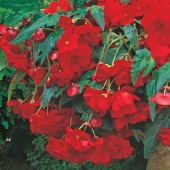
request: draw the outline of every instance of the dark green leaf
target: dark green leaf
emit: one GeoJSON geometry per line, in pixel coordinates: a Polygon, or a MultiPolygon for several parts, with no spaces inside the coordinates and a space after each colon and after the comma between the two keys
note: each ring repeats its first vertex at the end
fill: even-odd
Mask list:
{"type": "Polygon", "coordinates": [[[162,128],[169,128],[170,126],[170,118],[166,117],[161,117],[161,116],[157,118],[153,123],[149,123],[147,127],[146,128],[145,134],[144,145],[144,156],[146,160],[150,154],[154,149],[155,147],[158,143],[157,135],[161,127],[162,128]]]}
{"type": "Polygon", "coordinates": [[[152,122],[154,122],[157,112],[156,111],[156,104],[153,102],[149,102],[150,114],[152,122]]]}
{"type": "Polygon", "coordinates": [[[33,15],[37,12],[38,12],[39,9],[37,5],[35,4],[27,4],[25,5],[24,5],[20,11],[19,10],[15,16],[14,14],[11,18],[10,17],[8,22],[9,24],[7,25],[13,26],[17,26],[17,24],[23,20],[25,18],[29,18],[31,13],[31,15],[33,15]]]}
{"type": "Polygon", "coordinates": [[[147,63],[148,61],[147,66],[144,71],[142,75],[144,77],[149,74],[147,73],[150,73],[151,71],[155,66],[155,64],[156,64],[154,59],[152,58],[154,57],[149,57],[147,61],[147,63]]]}
{"type": "Polygon", "coordinates": [[[5,55],[0,49],[0,71],[8,65],[8,61],[7,63],[5,55]]]}
{"type": "Polygon", "coordinates": [[[146,49],[143,49],[136,51],[136,55],[135,55],[133,64],[132,65],[132,80],[133,84],[135,84],[137,79],[138,79],[139,73],[146,68],[144,72],[145,76],[146,75],[152,70],[155,65],[155,62],[152,62],[150,63],[151,60],[148,58],[152,58],[150,51],[146,49]]]}
{"type": "Polygon", "coordinates": [[[23,79],[21,78],[25,78],[23,77],[27,74],[26,73],[18,71],[15,75],[9,86],[8,91],[8,101],[10,101],[11,100],[12,92],[16,87],[16,85],[23,79]]]}
{"type": "Polygon", "coordinates": [[[4,142],[2,135],[0,133],[0,145],[5,143],[4,142]]]}
{"type": "Polygon", "coordinates": [[[92,88],[96,89],[101,90],[102,88],[101,84],[100,84],[95,81],[93,81],[89,83],[89,86],[92,88]]]}
{"type": "Polygon", "coordinates": [[[61,36],[63,31],[60,29],[58,29],[57,32],[54,32],[50,34],[49,35],[40,46],[41,52],[42,50],[40,57],[41,63],[42,65],[44,61],[48,54],[51,50],[56,44],[59,39],[61,36]]]}
{"type": "Polygon", "coordinates": [[[91,81],[91,78],[95,72],[95,70],[91,70],[89,71],[82,76],[79,81],[79,94],[82,93],[82,92],[84,88],[84,86],[88,85],[91,81]]]}
{"type": "Polygon", "coordinates": [[[49,15],[45,15],[40,18],[36,21],[27,26],[22,29],[17,37],[10,43],[15,44],[16,44],[21,42],[25,40],[30,38],[33,33],[39,28],[44,28],[46,26],[51,26],[55,25],[58,21],[60,15],[58,14],[51,15],[51,14],[49,15]]]}
{"type": "Polygon", "coordinates": [[[155,70],[152,76],[151,80],[149,80],[149,81],[146,88],[148,97],[150,98],[154,96],[157,92],[156,90],[156,86],[158,78],[158,70],[155,70]]]}
{"type": "Polygon", "coordinates": [[[88,121],[90,117],[90,114],[88,113],[82,113],[82,115],[80,119],[81,120],[85,122],[89,122],[88,121]]]}
{"type": "Polygon", "coordinates": [[[103,10],[104,8],[100,6],[94,5],[92,5],[91,8],[90,12],[91,12],[92,17],[95,18],[95,19],[101,28],[103,32],[105,26],[104,19],[104,15],[103,10]]]}
{"type": "Polygon", "coordinates": [[[56,98],[62,95],[65,90],[67,87],[66,86],[64,87],[57,88],[59,89],[55,92],[54,97],[56,97],[56,98]]]}
{"type": "Polygon", "coordinates": [[[61,97],[59,101],[59,107],[60,109],[68,102],[72,100],[73,100],[73,98],[66,95],[68,94],[64,93],[61,97]]]}
{"type": "Polygon", "coordinates": [[[84,4],[82,3],[89,2],[91,1],[89,0],[71,0],[73,4],[74,3],[76,6],[80,6],[84,4]]]}
{"type": "Polygon", "coordinates": [[[50,88],[46,88],[46,86],[44,86],[43,97],[42,96],[41,107],[42,105],[44,109],[48,104],[54,95],[59,89],[59,87],[55,86],[51,86],[50,88]]]}
{"type": "Polygon", "coordinates": [[[9,129],[9,122],[6,120],[2,120],[1,124],[2,122],[2,125],[6,128],[4,129],[9,129]]]}
{"type": "Polygon", "coordinates": [[[76,112],[83,114],[86,113],[84,114],[89,114],[90,116],[90,113],[93,113],[92,109],[89,108],[85,102],[82,96],[77,97],[73,102],[72,105],[76,112]]]}
{"type": "Polygon", "coordinates": [[[0,0],[0,7],[5,8],[9,8],[13,10],[13,11],[17,11],[17,12],[22,9],[23,6],[29,4],[34,4],[40,7],[42,4],[43,3],[39,0],[0,0]]]}
{"type": "Polygon", "coordinates": [[[133,44],[137,47],[139,47],[139,40],[138,36],[137,31],[132,25],[127,25],[123,27],[123,30],[125,34],[129,41],[130,41],[131,45],[133,44]]]}
{"type": "Polygon", "coordinates": [[[158,92],[167,81],[170,80],[170,62],[168,62],[160,68],[158,72],[159,76],[158,74],[158,79],[156,87],[156,91],[158,92]]]}

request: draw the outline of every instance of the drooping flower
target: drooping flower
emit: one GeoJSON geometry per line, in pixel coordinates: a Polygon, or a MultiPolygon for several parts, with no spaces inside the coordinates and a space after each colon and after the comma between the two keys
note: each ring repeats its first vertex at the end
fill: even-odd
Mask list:
{"type": "Polygon", "coordinates": [[[170,105],[170,93],[168,92],[167,92],[164,94],[160,92],[158,92],[154,97],[150,99],[150,101],[154,102],[160,105],[166,105],[164,106],[170,105]]]}
{"type": "Polygon", "coordinates": [[[115,80],[116,85],[119,86],[123,85],[124,84],[128,85],[131,84],[132,80],[131,77],[132,61],[120,60],[116,60],[113,66],[113,67],[110,68],[110,72],[111,76],[113,76],[115,80]]]}
{"type": "Polygon", "coordinates": [[[126,115],[135,113],[137,110],[136,106],[134,102],[136,101],[140,101],[140,98],[135,95],[130,93],[123,90],[120,90],[116,92],[112,95],[110,102],[111,100],[111,114],[112,118],[121,118],[125,116],[126,115]]]}
{"type": "Polygon", "coordinates": [[[50,110],[48,114],[47,111],[43,110],[41,110],[37,113],[39,114],[34,115],[29,118],[30,126],[30,130],[31,128],[32,133],[38,132],[40,134],[45,134],[47,135],[59,137],[61,134],[65,132],[65,130],[66,126],[70,125],[71,122],[73,124],[78,121],[77,120],[78,117],[75,116],[75,113],[73,109],[69,108],[64,108],[60,110],[54,109],[50,110]]]}
{"type": "Polygon", "coordinates": [[[101,117],[105,115],[107,110],[110,108],[110,104],[109,102],[110,98],[110,94],[108,94],[108,93],[101,90],[94,89],[89,87],[86,87],[85,92],[84,90],[83,96],[87,105],[91,107],[95,112],[101,116],[101,117]]]}

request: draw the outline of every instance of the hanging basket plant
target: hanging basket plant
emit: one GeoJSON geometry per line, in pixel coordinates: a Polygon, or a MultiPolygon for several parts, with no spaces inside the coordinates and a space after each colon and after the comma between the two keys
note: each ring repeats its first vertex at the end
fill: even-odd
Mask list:
{"type": "Polygon", "coordinates": [[[60,160],[68,160],[73,163],[77,163],[81,164],[87,161],[90,161],[96,164],[102,164],[106,165],[112,161],[129,158],[136,149],[129,139],[140,141],[144,143],[144,157],[147,159],[149,155],[153,152],[155,147],[160,141],[165,145],[170,146],[170,86],[170,20],[167,15],[170,10],[170,4],[168,0],[163,1],[143,0],[68,0],[53,1],[44,10],[39,0],[31,1],[25,3],[19,11],[14,11],[14,15],[9,20],[8,25],[0,25],[0,47],[5,54],[5,59],[9,67],[14,67],[17,71],[15,76],[11,81],[8,91],[8,100],[7,105],[12,107],[13,113],[22,118],[28,119],[30,124],[30,129],[32,133],[44,134],[48,136],[48,143],[45,150],[52,156],[60,160]],[[20,81],[31,84],[35,88],[27,97],[13,98],[12,93],[20,81]]]}

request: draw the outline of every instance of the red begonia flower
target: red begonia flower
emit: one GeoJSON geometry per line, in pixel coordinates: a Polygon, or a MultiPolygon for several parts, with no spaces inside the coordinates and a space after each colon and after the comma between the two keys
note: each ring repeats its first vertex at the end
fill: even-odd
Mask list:
{"type": "Polygon", "coordinates": [[[168,92],[167,92],[164,94],[160,92],[158,92],[154,97],[150,99],[150,101],[154,102],[160,105],[166,105],[164,106],[170,105],[170,93],[168,92]]]}

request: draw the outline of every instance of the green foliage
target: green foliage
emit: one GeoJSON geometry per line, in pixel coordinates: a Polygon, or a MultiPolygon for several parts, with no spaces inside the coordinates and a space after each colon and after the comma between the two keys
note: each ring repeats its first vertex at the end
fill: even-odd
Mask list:
{"type": "Polygon", "coordinates": [[[104,8],[100,6],[94,5],[92,5],[90,11],[91,14],[94,19],[95,17],[95,19],[101,28],[103,32],[105,24],[104,21],[104,15],[103,10],[104,8]]]}
{"type": "Polygon", "coordinates": [[[16,15],[11,15],[13,16],[9,18],[8,21],[8,25],[11,26],[17,26],[18,24],[18,23],[22,22],[23,19],[28,18],[31,16],[29,15],[33,15],[39,11],[39,9],[37,5],[35,4],[27,4],[23,6],[21,10],[16,13],[16,15]]]}
{"type": "Polygon", "coordinates": [[[138,48],[139,46],[139,40],[138,36],[137,31],[132,25],[127,25],[123,27],[123,30],[126,36],[130,42],[131,45],[133,45],[138,48]]]}
{"type": "Polygon", "coordinates": [[[11,100],[12,92],[16,87],[16,85],[23,79],[21,78],[25,78],[23,77],[27,74],[26,73],[18,71],[15,75],[9,86],[8,91],[8,101],[10,101],[11,100]]]}
{"type": "Polygon", "coordinates": [[[82,76],[79,81],[79,94],[82,93],[83,90],[86,85],[88,85],[91,81],[92,76],[95,72],[95,70],[90,70],[82,76]]]}
{"type": "Polygon", "coordinates": [[[146,49],[144,49],[136,51],[136,56],[134,57],[134,61],[132,65],[132,81],[134,85],[141,71],[144,70],[143,76],[145,76],[150,73],[150,71],[154,68],[155,64],[155,62],[151,55],[150,51],[146,49]]]}
{"type": "Polygon", "coordinates": [[[156,104],[153,102],[149,102],[150,112],[151,119],[153,122],[155,118],[157,113],[156,110],[156,104]]]}
{"type": "Polygon", "coordinates": [[[28,4],[34,4],[38,6],[41,6],[43,4],[43,0],[7,0],[3,1],[5,0],[0,0],[0,6],[3,8],[9,8],[13,10],[13,11],[17,11],[21,9],[22,9],[22,7],[28,4]]]}
{"type": "Polygon", "coordinates": [[[170,128],[170,113],[169,115],[170,108],[166,109],[164,109],[157,117],[154,122],[151,123],[151,122],[147,124],[145,133],[144,146],[144,157],[147,159],[150,154],[154,149],[155,147],[158,143],[157,134],[159,133],[159,129],[162,128],[170,128]]]}
{"type": "Polygon", "coordinates": [[[89,9],[85,6],[80,6],[82,7],[77,7],[79,8],[74,9],[67,13],[68,16],[73,16],[73,18],[84,18],[85,17],[88,10],[89,9]]]}
{"type": "Polygon", "coordinates": [[[70,1],[76,5],[76,6],[80,6],[84,4],[83,3],[92,1],[90,0],[72,0],[70,1]]]}
{"type": "Polygon", "coordinates": [[[2,51],[1,49],[0,51],[0,72],[3,68],[7,67],[8,63],[6,60],[6,56],[5,55],[2,51]]]}
{"type": "Polygon", "coordinates": [[[148,97],[151,98],[152,97],[157,93],[156,86],[158,78],[158,73],[159,75],[158,70],[154,70],[152,77],[149,81],[146,88],[148,97]]]}
{"type": "Polygon", "coordinates": [[[0,22],[3,23],[8,24],[6,25],[14,26],[18,24],[18,22],[22,21],[22,18],[29,17],[30,14],[34,14],[34,13],[39,11],[42,6],[43,6],[44,0],[4,0],[0,0],[0,22]],[[35,6],[37,9],[37,10],[34,8],[35,6]],[[30,5],[30,9],[29,7],[30,5]]]}
{"type": "Polygon", "coordinates": [[[20,33],[19,34],[11,43],[14,44],[20,43],[25,40],[30,38],[33,33],[39,28],[44,28],[46,26],[51,26],[55,25],[58,21],[60,15],[58,14],[50,15],[52,14],[48,15],[47,15],[43,14],[45,15],[43,16],[36,21],[21,29],[20,33]]]}
{"type": "Polygon", "coordinates": [[[49,88],[46,88],[45,84],[44,86],[43,96],[42,99],[41,104],[43,107],[43,108],[47,107],[47,106],[49,102],[57,91],[59,91],[59,87],[54,85],[49,88]]]}
{"type": "Polygon", "coordinates": [[[170,62],[168,62],[161,67],[160,68],[158,72],[158,78],[156,87],[156,91],[159,91],[165,83],[169,80],[170,80],[170,62]]]}
{"type": "Polygon", "coordinates": [[[9,16],[11,15],[12,11],[12,10],[8,8],[4,8],[0,7],[0,23],[6,23],[6,21],[7,21],[9,16]]]}
{"type": "Polygon", "coordinates": [[[41,64],[43,64],[46,57],[53,47],[54,47],[61,36],[63,31],[61,29],[57,29],[57,32],[53,32],[49,34],[47,38],[41,43],[39,49],[41,53],[39,57],[37,58],[40,58],[41,62],[41,64]]]}
{"type": "MultiPolygon", "coordinates": [[[[105,57],[103,61],[106,65],[107,64],[111,65],[113,61],[114,55],[115,57],[116,52],[119,48],[117,45],[116,47],[108,49],[108,51],[106,53],[105,57]]],[[[93,49],[93,57],[99,60],[100,60],[102,53],[103,49],[102,47],[98,47],[100,48],[93,49]]],[[[122,47],[118,52],[116,58],[116,60],[120,59],[122,56],[124,54],[128,51],[124,50],[126,49],[122,47]]]]}

